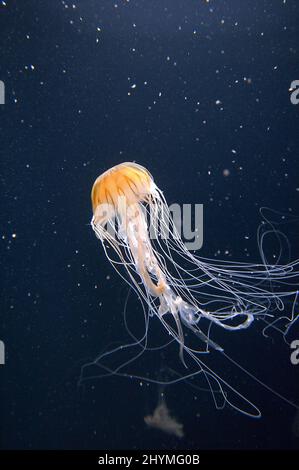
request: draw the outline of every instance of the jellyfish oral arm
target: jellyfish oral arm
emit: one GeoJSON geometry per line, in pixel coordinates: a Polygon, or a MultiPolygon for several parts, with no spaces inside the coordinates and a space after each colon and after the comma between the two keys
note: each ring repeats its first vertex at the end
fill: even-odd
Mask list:
{"type": "Polygon", "coordinates": [[[147,225],[145,217],[140,208],[136,206],[134,213],[134,219],[128,216],[127,223],[127,228],[126,233],[131,252],[133,256],[136,269],[142,279],[145,286],[150,295],[156,297],[160,297],[166,288],[166,283],[164,275],[159,267],[158,262],[152,250],[148,233],[147,225]],[[158,284],[155,284],[151,277],[151,273],[156,279],[158,284]]]}
{"type": "Polygon", "coordinates": [[[254,319],[254,315],[249,312],[232,312],[228,314],[226,313],[223,318],[219,318],[214,314],[200,310],[201,316],[208,319],[212,321],[223,328],[232,331],[236,331],[247,328],[250,326],[254,319]],[[240,319],[241,316],[244,320],[236,325],[231,325],[226,323],[226,321],[230,321],[234,319],[234,318],[238,318],[238,322],[240,319]]]}

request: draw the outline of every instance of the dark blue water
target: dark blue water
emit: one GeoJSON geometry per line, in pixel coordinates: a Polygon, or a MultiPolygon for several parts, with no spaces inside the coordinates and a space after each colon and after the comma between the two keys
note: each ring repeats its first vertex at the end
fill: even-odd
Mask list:
{"type": "MultiPolygon", "coordinates": [[[[2,448],[38,449],[43,448],[99,449],[124,448],[298,448],[298,426],[294,426],[296,410],[236,369],[220,355],[214,363],[216,371],[228,379],[262,410],[262,418],[255,421],[227,407],[221,411],[216,410],[210,393],[197,391],[187,384],[164,389],[170,411],[184,424],[185,437],[181,440],[145,426],[144,417],[155,409],[160,391],[158,386],[118,377],[87,381],[84,387],[78,387],[81,367],[114,342],[127,340],[123,317],[127,288],[108,263],[89,225],[91,217],[90,190],[96,176],[117,163],[134,160],[148,168],[169,202],[204,203],[204,244],[200,254],[211,258],[220,250],[219,258],[259,262],[255,232],[260,222],[259,208],[263,205],[298,217],[298,189],[299,107],[290,103],[289,83],[298,78],[298,36],[299,4],[294,0],[211,1],[177,0],[80,0],[68,1],[48,0],[24,2],[8,0],[0,3],[0,78],[6,86],[6,104],[0,107],[1,162],[1,315],[0,338],[6,345],[6,364],[0,368],[1,390],[0,415],[2,448]]],[[[295,403],[299,403],[298,367],[290,364],[290,350],[280,335],[273,332],[270,339],[263,338],[259,326],[253,325],[251,330],[230,336],[222,333],[226,352],[266,383],[295,403]]],[[[145,376],[148,370],[158,378],[179,363],[178,350],[169,358],[152,361],[150,354],[140,361],[140,370],[145,376]]],[[[283,226],[292,248],[291,258],[298,258],[298,222],[283,226]]],[[[132,298],[129,315],[137,324],[143,310],[132,298]]],[[[153,330],[159,338],[164,330],[155,320],[153,330]]],[[[269,241],[268,251],[278,248],[269,241]]],[[[292,338],[299,336],[295,325],[292,338]]]]}

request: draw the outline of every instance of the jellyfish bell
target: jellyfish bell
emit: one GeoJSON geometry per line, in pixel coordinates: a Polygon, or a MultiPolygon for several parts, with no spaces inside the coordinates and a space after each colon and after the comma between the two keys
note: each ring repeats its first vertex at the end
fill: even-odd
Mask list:
{"type": "Polygon", "coordinates": [[[105,172],[97,178],[93,185],[91,195],[92,205],[95,222],[105,224],[112,213],[107,214],[107,217],[102,219],[100,217],[103,205],[109,207],[114,210],[114,214],[125,215],[121,213],[122,203],[122,198],[124,198],[129,207],[133,207],[137,208],[137,205],[142,202],[146,202],[148,198],[155,188],[152,176],[145,168],[135,163],[123,163],[113,167],[105,172]]]}
{"type": "MultiPolygon", "coordinates": [[[[128,283],[138,295],[149,318],[153,316],[158,317],[170,336],[178,343],[181,361],[187,367],[186,358],[196,364],[198,369],[197,374],[202,372],[210,387],[213,380],[222,391],[224,386],[252,407],[254,412],[244,412],[251,416],[260,416],[258,409],[205,364],[201,355],[213,350],[225,354],[222,346],[211,338],[211,327],[220,327],[229,332],[248,329],[255,319],[261,320],[265,330],[282,318],[287,326],[283,334],[287,332],[298,316],[293,308],[288,313],[282,313],[286,306],[286,300],[293,296],[297,301],[298,269],[298,260],[285,265],[279,264],[267,264],[264,256],[260,264],[245,263],[204,258],[189,252],[183,242],[173,221],[169,208],[162,192],[147,169],[136,163],[126,162],[115,166],[98,177],[94,183],[91,194],[93,214],[91,225],[96,235],[100,240],[106,255],[113,266],[128,283]],[[198,345],[186,344],[186,332],[198,341],[198,345]]],[[[227,394],[223,392],[224,401],[243,413],[243,410],[229,400],[227,394]]]]}

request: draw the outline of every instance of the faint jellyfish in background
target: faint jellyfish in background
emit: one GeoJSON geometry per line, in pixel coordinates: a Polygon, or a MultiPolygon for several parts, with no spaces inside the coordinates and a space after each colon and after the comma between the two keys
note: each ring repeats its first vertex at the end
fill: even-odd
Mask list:
{"type": "MultiPolygon", "coordinates": [[[[104,250],[107,257],[115,269],[137,294],[143,309],[145,331],[139,338],[131,334],[132,343],[109,350],[95,359],[91,364],[104,369],[102,376],[115,375],[133,377],[125,368],[148,350],[148,333],[152,316],[158,318],[168,334],[169,341],[178,344],[181,363],[187,372],[171,383],[201,377],[212,393],[216,408],[223,408],[224,404],[218,405],[214,397],[220,392],[225,404],[251,417],[261,417],[260,410],[239,391],[207,364],[207,354],[221,356],[291,405],[295,405],[248,372],[224,351],[224,347],[212,335],[217,327],[230,334],[245,330],[257,321],[265,337],[269,328],[273,328],[285,336],[298,317],[295,305],[297,300],[299,279],[299,259],[285,264],[281,263],[281,252],[274,263],[269,263],[263,249],[264,239],[271,232],[279,239],[280,232],[272,226],[258,234],[258,239],[261,262],[257,264],[205,258],[191,253],[184,244],[173,221],[170,211],[164,196],[147,169],[135,163],[127,162],[115,166],[98,177],[94,183],[91,194],[93,213],[91,225],[104,250]],[[103,365],[102,361],[130,348],[138,348],[136,356],[117,367],[103,365]]],[[[171,422],[166,404],[161,402],[154,414],[147,419],[149,423],[171,422]]]]}
{"type": "Polygon", "coordinates": [[[143,418],[148,427],[157,429],[162,431],[168,434],[173,435],[179,438],[184,438],[183,424],[179,423],[175,417],[171,415],[166,403],[164,391],[159,394],[159,400],[157,405],[152,415],[148,415],[143,418]]]}

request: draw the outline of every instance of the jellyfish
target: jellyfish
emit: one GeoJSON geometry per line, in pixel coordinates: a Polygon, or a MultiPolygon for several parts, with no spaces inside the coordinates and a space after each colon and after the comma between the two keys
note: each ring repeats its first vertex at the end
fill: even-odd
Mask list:
{"type": "MultiPolygon", "coordinates": [[[[93,213],[91,227],[100,241],[108,260],[139,297],[146,315],[147,328],[151,317],[157,317],[166,330],[171,341],[177,342],[180,360],[186,369],[185,379],[198,374],[203,374],[210,388],[215,391],[215,383],[227,404],[250,416],[260,417],[259,409],[204,362],[204,355],[213,351],[227,356],[221,344],[212,338],[212,330],[216,328],[234,333],[248,329],[256,320],[263,324],[263,333],[265,337],[270,327],[282,332],[284,338],[298,317],[295,312],[298,284],[298,259],[285,265],[278,261],[274,264],[268,263],[262,247],[264,234],[261,235],[259,247],[262,258],[259,264],[210,259],[190,252],[186,247],[175,224],[163,193],[148,170],[137,163],[126,162],[117,165],[100,175],[93,184],[91,195],[93,213]],[[232,401],[225,390],[231,390],[252,409],[244,410],[232,401]],[[197,370],[187,373],[190,361],[197,366],[197,370]],[[294,306],[287,311],[286,305],[292,297],[294,306]],[[189,344],[186,339],[190,334],[193,339],[189,344]]],[[[146,347],[146,331],[142,340],[135,341],[141,346],[141,353],[146,347]]],[[[118,350],[115,349],[100,356],[97,360],[118,350]]],[[[113,372],[122,374],[121,367],[113,372]]]]}
{"type": "Polygon", "coordinates": [[[183,438],[184,436],[183,424],[179,422],[175,417],[171,415],[166,402],[164,394],[160,394],[158,403],[152,415],[147,415],[144,417],[144,421],[149,428],[157,429],[171,435],[173,435],[179,438],[183,438]]]}

